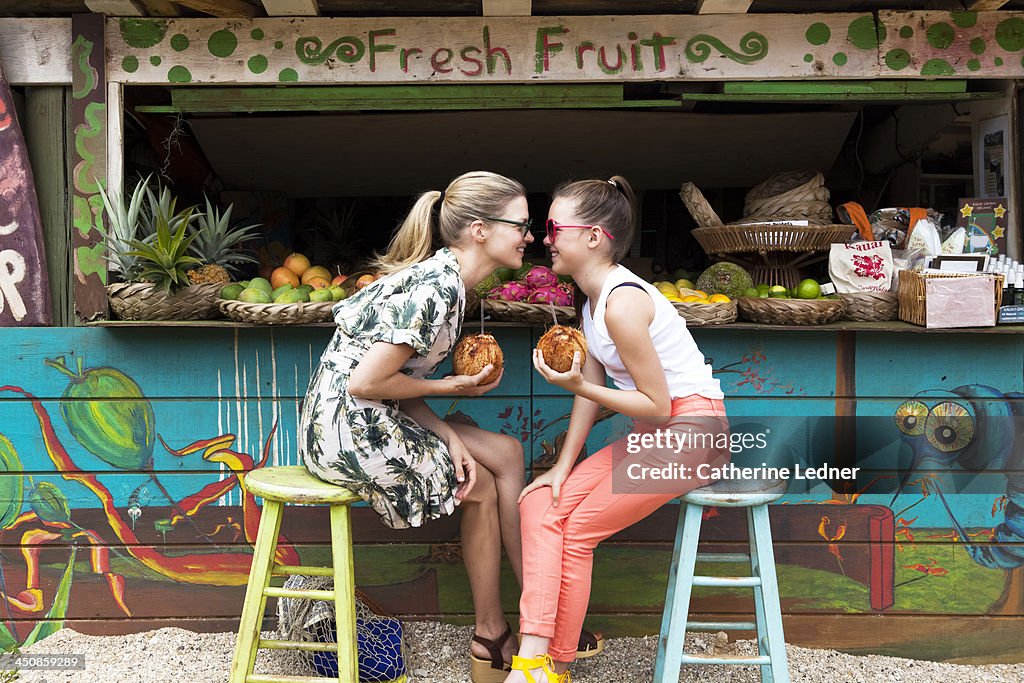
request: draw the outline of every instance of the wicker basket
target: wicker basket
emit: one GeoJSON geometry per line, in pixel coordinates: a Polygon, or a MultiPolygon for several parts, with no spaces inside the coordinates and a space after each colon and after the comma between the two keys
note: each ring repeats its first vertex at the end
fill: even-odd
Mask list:
{"type": "Polygon", "coordinates": [[[829,203],[830,193],[824,185],[824,178],[819,171],[793,171],[774,175],[749,191],[746,196],[744,208],[745,222],[786,219],[805,219],[815,224],[830,224],[832,220],[832,209],[829,203]]]}
{"type": "Polygon", "coordinates": [[[217,316],[217,305],[219,292],[224,284],[205,284],[188,286],[168,295],[161,289],[149,283],[116,283],[106,287],[108,299],[111,308],[120,319],[129,321],[194,320],[210,319],[217,316]]]}
{"type": "Polygon", "coordinates": [[[230,319],[239,322],[268,325],[293,325],[329,321],[332,316],[332,309],[336,302],[308,302],[285,304],[268,303],[264,304],[221,299],[219,305],[221,312],[230,319]]]}
{"type": "Polygon", "coordinates": [[[867,322],[872,322],[896,320],[898,316],[898,298],[895,292],[874,292],[866,291],[854,293],[843,293],[838,295],[846,304],[846,309],[843,318],[849,320],[867,322]]]}
{"type": "Polygon", "coordinates": [[[554,310],[560,324],[574,321],[576,317],[575,309],[570,306],[552,306],[548,304],[535,304],[519,302],[509,302],[493,299],[482,299],[481,304],[486,314],[490,316],[492,320],[506,322],[517,322],[535,324],[545,324],[552,323],[552,310],[554,310]]]}
{"type": "Polygon", "coordinates": [[[778,299],[754,297],[740,297],[737,301],[740,314],[743,319],[756,323],[784,325],[815,325],[833,322],[843,315],[847,304],[841,299],[778,299]]]}
{"type": "Polygon", "coordinates": [[[688,327],[723,325],[733,322],[737,319],[737,303],[733,300],[728,302],[707,304],[690,302],[672,302],[681,317],[685,319],[688,327]]]}
{"type": "Polygon", "coordinates": [[[852,226],[837,224],[821,226],[795,226],[783,224],[760,223],[696,228],[691,232],[707,254],[722,254],[752,252],[760,253],[786,251],[791,252],[810,252],[827,251],[833,242],[845,242],[851,233],[852,226]]]}
{"type": "Polygon", "coordinates": [[[711,206],[701,191],[691,182],[684,182],[681,187],[680,196],[691,215],[700,227],[711,226],[721,226],[723,222],[711,206]]]}
{"type": "MultiPolygon", "coordinates": [[[[939,277],[947,278],[952,277],[975,277],[986,274],[980,273],[924,273],[902,269],[899,273],[898,295],[899,309],[899,319],[908,322],[918,325],[926,325],[927,318],[926,285],[927,279],[939,277]]],[[[995,315],[998,321],[1004,277],[1001,273],[993,275],[995,315]]]]}

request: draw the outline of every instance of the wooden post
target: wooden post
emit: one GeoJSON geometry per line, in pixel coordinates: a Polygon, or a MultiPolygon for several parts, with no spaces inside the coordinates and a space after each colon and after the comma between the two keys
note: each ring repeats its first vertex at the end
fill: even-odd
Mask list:
{"type": "Polygon", "coordinates": [[[482,0],[482,16],[530,16],[532,13],[532,0],[482,0]]]}
{"type": "Polygon", "coordinates": [[[319,16],[319,8],[317,0],[262,0],[262,3],[268,16],[319,16]]]}
{"type": "Polygon", "coordinates": [[[95,13],[113,16],[145,16],[146,12],[142,5],[135,0],[86,0],[86,6],[90,11],[95,13]]]}
{"type": "Polygon", "coordinates": [[[97,189],[105,180],[107,158],[106,121],[106,87],[104,25],[105,16],[96,14],[77,14],[72,17],[73,54],[71,132],[74,149],[71,172],[72,258],[74,277],[74,302],[77,321],[89,321],[105,316],[107,272],[100,235],[96,228],[102,219],[102,200],[97,189]]]}
{"type": "Polygon", "coordinates": [[[73,317],[71,290],[70,227],[68,207],[66,140],[67,128],[67,88],[47,86],[26,88],[26,119],[25,136],[33,169],[47,258],[48,277],[50,287],[54,326],[64,326],[71,324],[73,317]]]}

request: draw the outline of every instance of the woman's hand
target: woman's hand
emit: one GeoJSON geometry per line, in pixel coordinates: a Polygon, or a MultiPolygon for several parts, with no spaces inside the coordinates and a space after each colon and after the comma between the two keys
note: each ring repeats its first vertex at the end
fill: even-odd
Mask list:
{"type": "Polygon", "coordinates": [[[446,445],[455,470],[456,478],[459,483],[455,493],[456,506],[469,494],[476,481],[476,463],[461,438],[452,432],[442,439],[446,445]]]}
{"type": "Polygon", "coordinates": [[[580,368],[581,359],[579,352],[574,353],[572,365],[569,370],[563,373],[558,372],[548,366],[544,360],[542,352],[538,349],[533,349],[533,364],[535,368],[544,378],[547,382],[554,384],[574,393],[584,384],[585,380],[580,368]]]}
{"type": "Polygon", "coordinates": [[[478,373],[474,375],[458,375],[446,376],[443,381],[448,382],[451,390],[447,393],[451,395],[470,396],[480,396],[492,390],[498,386],[503,375],[504,370],[502,369],[497,378],[492,382],[485,384],[481,384],[483,381],[493,369],[493,365],[488,364],[478,373]]]}
{"type": "Polygon", "coordinates": [[[544,487],[552,487],[552,494],[553,506],[557,507],[560,494],[561,486],[568,476],[571,470],[571,466],[561,466],[557,464],[547,472],[539,476],[526,486],[520,494],[517,503],[521,503],[526,496],[532,491],[544,487]]]}

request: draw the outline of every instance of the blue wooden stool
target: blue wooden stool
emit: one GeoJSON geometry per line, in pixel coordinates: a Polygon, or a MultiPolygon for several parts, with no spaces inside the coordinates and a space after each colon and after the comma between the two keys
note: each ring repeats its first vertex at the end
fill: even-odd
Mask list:
{"type": "Polygon", "coordinates": [[[698,489],[682,496],[669,577],[654,678],[655,683],[678,683],[681,664],[727,664],[760,666],[762,683],[789,683],[781,611],[767,505],[779,498],[786,492],[786,481],[767,481],[726,480],[698,489]],[[751,587],[754,591],[756,622],[704,622],[688,621],[692,586],[751,587]],[[703,508],[710,507],[746,507],[750,553],[719,553],[697,553],[703,508]],[[759,654],[753,657],[688,655],[683,652],[687,629],[706,631],[733,630],[756,630],[759,654]],[[750,562],[751,575],[742,577],[694,576],[696,560],[715,562],[750,562]]]}
{"type": "Polygon", "coordinates": [[[231,669],[229,683],[274,683],[323,681],[358,682],[354,574],[349,506],[361,498],[345,488],[327,483],[313,476],[301,465],[257,468],[243,477],[244,487],[264,501],[231,669]],[[282,565],[274,562],[284,504],[329,505],[332,546],[332,566],[324,567],[282,565]],[[262,639],[261,630],[267,597],[329,600],[334,602],[337,628],[337,643],[304,642],[262,639]],[[338,652],[339,674],[337,679],[252,674],[258,648],[338,652]],[[271,575],[286,576],[292,574],[311,576],[333,576],[334,590],[300,590],[270,587],[271,575]]]}

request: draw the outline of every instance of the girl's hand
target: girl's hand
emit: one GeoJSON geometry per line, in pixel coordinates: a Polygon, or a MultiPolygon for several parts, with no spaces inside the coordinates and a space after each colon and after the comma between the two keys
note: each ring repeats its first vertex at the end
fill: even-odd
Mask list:
{"type": "Polygon", "coordinates": [[[446,443],[455,470],[456,478],[459,483],[455,493],[456,506],[469,494],[476,481],[476,463],[461,438],[453,432],[442,440],[446,443]]]}
{"type": "Polygon", "coordinates": [[[574,393],[583,385],[585,379],[580,369],[581,358],[579,352],[574,353],[572,364],[568,372],[560,373],[551,368],[545,363],[542,352],[537,349],[533,349],[533,364],[535,368],[544,378],[547,382],[554,384],[574,393]]]}
{"type": "Polygon", "coordinates": [[[547,472],[539,476],[526,486],[520,494],[517,503],[521,503],[526,496],[532,491],[544,487],[551,487],[552,491],[553,506],[557,507],[560,494],[560,490],[563,483],[569,474],[571,467],[563,467],[556,465],[547,472]]]}
{"type": "Polygon", "coordinates": [[[480,396],[492,390],[498,386],[503,375],[504,369],[501,370],[497,379],[490,383],[486,384],[480,384],[493,369],[493,365],[489,364],[475,375],[458,375],[446,376],[443,380],[449,383],[451,389],[448,393],[451,395],[470,396],[480,396]]]}

